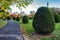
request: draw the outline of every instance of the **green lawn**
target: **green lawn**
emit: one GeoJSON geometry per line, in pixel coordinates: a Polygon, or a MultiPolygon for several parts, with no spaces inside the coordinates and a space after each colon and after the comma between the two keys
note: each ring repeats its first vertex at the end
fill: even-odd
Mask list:
{"type": "Polygon", "coordinates": [[[29,34],[33,32],[34,30],[32,26],[32,20],[29,20],[29,23],[25,24],[22,23],[22,20],[19,21],[21,22],[19,22],[22,27],[25,28],[27,33],[29,34]]]}
{"type": "Polygon", "coordinates": [[[3,28],[7,23],[7,22],[0,19],[0,28],[3,28]]]}
{"type": "Polygon", "coordinates": [[[55,31],[53,33],[59,36],[60,36],[60,23],[56,23],[55,26],[55,31]]]}
{"type": "Polygon", "coordinates": [[[59,30],[60,30],[60,23],[56,23],[55,28],[59,30]]]}
{"type": "MultiPolygon", "coordinates": [[[[41,38],[39,39],[46,40],[60,40],[60,23],[55,23],[55,31],[51,34],[55,34],[56,35],[48,38],[41,38]]],[[[34,32],[34,30],[32,26],[32,19],[31,21],[30,19],[28,24],[23,24],[21,19],[19,22],[22,27],[25,28],[27,33],[29,34],[33,32],[34,32]]]]}
{"type": "MultiPolygon", "coordinates": [[[[27,33],[29,34],[34,31],[33,27],[32,26],[32,19],[31,21],[30,19],[28,24],[23,24],[21,19],[20,22],[19,22],[22,27],[25,28],[27,33]]],[[[55,30],[60,30],[60,23],[55,23],[55,30]]]]}

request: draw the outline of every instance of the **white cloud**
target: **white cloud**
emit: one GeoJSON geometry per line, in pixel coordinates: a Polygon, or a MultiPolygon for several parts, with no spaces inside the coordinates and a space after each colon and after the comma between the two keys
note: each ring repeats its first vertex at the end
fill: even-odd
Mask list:
{"type": "Polygon", "coordinates": [[[32,11],[35,11],[35,13],[38,7],[37,5],[29,5],[28,7],[24,8],[21,9],[24,11],[25,11],[25,13],[29,14],[31,10],[32,11]]]}
{"type": "Polygon", "coordinates": [[[12,9],[12,13],[15,12],[16,12],[20,13],[20,9],[19,11],[18,7],[15,6],[17,5],[10,6],[12,9]]]}
{"type": "MultiPolygon", "coordinates": [[[[31,4],[26,7],[27,8],[22,8],[22,11],[25,11],[26,14],[30,14],[30,11],[35,11],[36,13],[36,11],[39,6],[40,5],[35,4],[37,5],[31,4]]],[[[9,7],[13,8],[12,9],[12,13],[15,12],[16,12],[20,13],[21,9],[20,11],[18,7],[15,6],[17,5],[14,5],[9,7]]]]}

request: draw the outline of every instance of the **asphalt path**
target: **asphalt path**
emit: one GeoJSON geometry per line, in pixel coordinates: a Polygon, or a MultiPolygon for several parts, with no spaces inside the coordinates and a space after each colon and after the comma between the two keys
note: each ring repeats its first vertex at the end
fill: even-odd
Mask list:
{"type": "Polygon", "coordinates": [[[0,40],[25,40],[21,32],[20,26],[19,23],[15,22],[11,20],[9,20],[7,21],[7,25],[6,25],[2,28],[0,30],[0,40]]]}

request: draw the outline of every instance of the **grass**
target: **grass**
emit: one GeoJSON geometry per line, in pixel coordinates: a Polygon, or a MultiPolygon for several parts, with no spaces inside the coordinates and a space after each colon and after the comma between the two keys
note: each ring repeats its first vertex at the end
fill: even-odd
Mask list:
{"type": "Polygon", "coordinates": [[[53,33],[59,36],[60,36],[60,23],[55,23],[55,31],[53,33]]]}
{"type": "Polygon", "coordinates": [[[20,22],[19,22],[22,27],[26,30],[27,34],[29,34],[33,32],[34,30],[32,26],[32,20],[29,20],[29,23],[25,24],[21,22],[23,21],[21,19],[20,22]]]}
{"type": "Polygon", "coordinates": [[[0,19],[0,28],[3,28],[7,23],[7,22],[0,19]]]}
{"type": "Polygon", "coordinates": [[[59,30],[60,30],[60,23],[56,23],[55,26],[56,29],[59,30]]]}
{"type": "MultiPolygon", "coordinates": [[[[56,35],[48,38],[41,38],[39,39],[46,40],[60,40],[60,23],[55,23],[55,30],[52,34],[56,35]]],[[[28,24],[23,24],[21,19],[19,22],[22,27],[25,28],[27,33],[29,34],[33,32],[34,32],[34,30],[32,26],[32,19],[31,21],[30,19],[28,24]]]]}
{"type": "MultiPolygon", "coordinates": [[[[43,40],[60,40],[60,23],[55,23],[55,32],[54,30],[53,34],[57,35],[52,37],[46,38],[40,38],[43,40]]],[[[33,32],[34,32],[34,30],[32,26],[32,20],[29,20],[29,23],[26,24],[22,23],[22,20],[20,20],[19,23],[21,26],[22,27],[25,29],[26,29],[26,33],[29,34],[33,32]]],[[[2,28],[8,23],[6,21],[0,20],[0,28],[2,28]]]]}
{"type": "MultiPolygon", "coordinates": [[[[32,20],[29,20],[29,23],[25,24],[21,22],[23,21],[21,19],[19,22],[22,27],[25,28],[27,33],[29,34],[33,32],[34,30],[32,26],[32,20]]],[[[60,23],[55,23],[55,30],[60,30],[60,23]]]]}

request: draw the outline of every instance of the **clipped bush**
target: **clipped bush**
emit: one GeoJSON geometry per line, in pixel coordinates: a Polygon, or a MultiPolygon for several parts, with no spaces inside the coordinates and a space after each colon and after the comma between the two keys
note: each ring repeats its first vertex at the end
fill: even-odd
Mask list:
{"type": "Polygon", "coordinates": [[[38,8],[38,9],[34,17],[33,22],[33,27],[38,33],[43,34],[48,34],[53,32],[55,28],[54,20],[53,11],[53,10],[46,7],[42,7],[38,8]]]}
{"type": "Polygon", "coordinates": [[[59,17],[56,13],[54,16],[54,18],[56,23],[59,23],[59,17]]]}
{"type": "Polygon", "coordinates": [[[13,20],[16,20],[16,17],[13,17],[13,20]]]}
{"type": "Polygon", "coordinates": [[[6,19],[9,20],[10,20],[10,16],[7,16],[6,19]]]}
{"type": "Polygon", "coordinates": [[[20,21],[20,17],[16,17],[16,21],[20,21]]]}
{"type": "Polygon", "coordinates": [[[23,15],[22,22],[24,23],[28,23],[29,21],[28,17],[25,15],[24,17],[23,15]]]}
{"type": "Polygon", "coordinates": [[[60,15],[58,15],[59,19],[59,23],[60,21],[60,15]]]}

